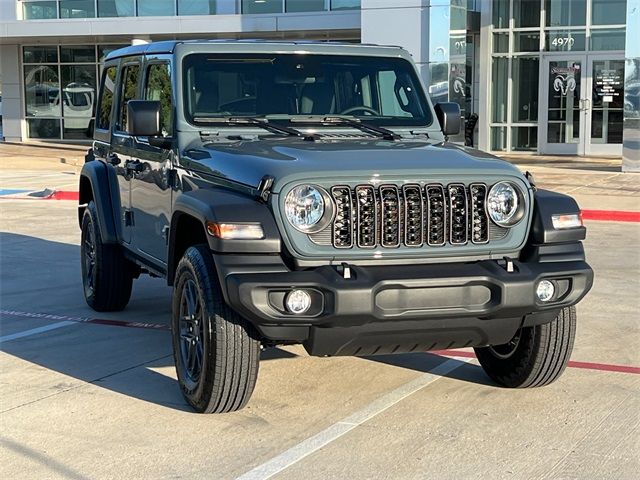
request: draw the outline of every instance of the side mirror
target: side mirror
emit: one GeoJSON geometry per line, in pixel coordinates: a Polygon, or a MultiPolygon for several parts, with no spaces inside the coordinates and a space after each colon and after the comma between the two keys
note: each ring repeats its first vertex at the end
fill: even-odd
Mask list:
{"type": "Polygon", "coordinates": [[[434,108],[443,133],[446,137],[459,134],[461,129],[461,115],[460,106],[454,102],[444,102],[440,103],[437,103],[434,108]]]}
{"type": "Polygon", "coordinates": [[[161,136],[160,117],[161,105],[160,101],[131,100],[127,104],[127,133],[133,136],[150,137],[161,136]]]}

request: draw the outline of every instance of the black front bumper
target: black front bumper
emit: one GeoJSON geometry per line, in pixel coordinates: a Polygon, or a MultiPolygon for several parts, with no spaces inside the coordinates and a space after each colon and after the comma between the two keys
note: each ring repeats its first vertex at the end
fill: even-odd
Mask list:
{"type": "Polygon", "coordinates": [[[241,270],[222,272],[221,277],[226,287],[226,297],[231,306],[251,322],[267,341],[303,343],[311,355],[366,355],[507,343],[520,327],[552,321],[560,309],[577,303],[591,289],[594,273],[584,260],[571,259],[566,261],[540,262],[514,262],[514,272],[508,272],[505,263],[492,260],[464,263],[364,267],[349,265],[351,278],[345,278],[338,267],[326,266],[304,271],[292,271],[277,268],[267,273],[253,273],[241,270]],[[284,296],[294,287],[311,290],[314,304],[307,316],[292,316],[283,305],[284,296]],[[545,278],[555,282],[557,293],[550,302],[542,303],[535,298],[536,283],[545,278]]]}

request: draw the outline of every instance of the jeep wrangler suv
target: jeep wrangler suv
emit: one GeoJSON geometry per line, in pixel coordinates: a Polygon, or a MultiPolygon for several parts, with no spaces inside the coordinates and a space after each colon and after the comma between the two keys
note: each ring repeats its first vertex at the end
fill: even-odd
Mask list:
{"type": "Polygon", "coordinates": [[[261,347],[302,343],[311,356],[372,355],[474,346],[480,364],[496,383],[508,387],[546,386],[560,376],[571,354],[576,326],[575,304],[590,290],[593,278],[581,241],[586,237],[578,206],[571,197],[536,188],[532,178],[496,157],[447,142],[460,128],[460,110],[454,103],[431,104],[408,53],[395,47],[303,42],[211,41],[169,41],[128,47],[110,53],[104,65],[96,114],[94,141],[80,178],[80,208],[82,275],[86,302],[97,311],[122,310],[129,302],[133,280],[143,273],[164,278],[173,289],[171,328],[177,377],[184,396],[197,412],[230,412],[245,406],[256,383],[261,347]]]}

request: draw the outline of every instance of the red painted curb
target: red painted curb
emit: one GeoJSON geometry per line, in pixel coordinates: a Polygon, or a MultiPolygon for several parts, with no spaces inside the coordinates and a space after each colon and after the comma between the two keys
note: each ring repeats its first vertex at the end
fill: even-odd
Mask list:
{"type": "Polygon", "coordinates": [[[56,191],[50,196],[46,198],[48,199],[59,200],[68,200],[79,201],[79,192],[75,191],[56,191]]]}
{"type": "MultiPolygon", "coordinates": [[[[640,367],[638,367],[623,365],[607,364],[576,361],[569,361],[568,367],[573,368],[604,371],[623,373],[640,374],[640,367]]],[[[475,358],[475,354],[473,352],[452,350],[439,350],[437,351],[427,352],[438,355],[449,357],[454,357],[475,358]]]]}
{"type": "Polygon", "coordinates": [[[606,210],[582,210],[582,216],[583,220],[609,221],[626,222],[640,222],[640,212],[628,211],[606,210]]]}

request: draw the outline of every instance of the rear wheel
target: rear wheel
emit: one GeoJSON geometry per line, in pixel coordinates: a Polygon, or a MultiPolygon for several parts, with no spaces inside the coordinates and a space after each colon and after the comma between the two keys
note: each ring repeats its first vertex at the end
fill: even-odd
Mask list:
{"type": "Polygon", "coordinates": [[[81,241],[81,260],[83,287],[85,299],[88,305],[96,311],[119,311],[125,308],[129,301],[131,295],[134,272],[133,265],[125,258],[119,245],[103,244],[97,219],[97,213],[95,204],[92,200],[87,206],[83,215],[81,241]]]}
{"type": "Polygon", "coordinates": [[[228,306],[223,299],[212,258],[207,246],[189,247],[177,267],[174,285],[172,316],[173,351],[179,385],[186,400],[197,411],[203,413],[221,413],[235,411],[243,408],[251,396],[256,382],[259,364],[260,343],[252,326],[228,306]]]}
{"type": "Polygon", "coordinates": [[[511,341],[506,344],[475,349],[478,360],[485,371],[494,381],[503,386],[513,388],[522,388],[543,386],[551,383],[560,377],[567,365],[573,348],[576,326],[576,312],[574,306],[562,309],[553,321],[546,324],[521,328],[511,341]]]}

